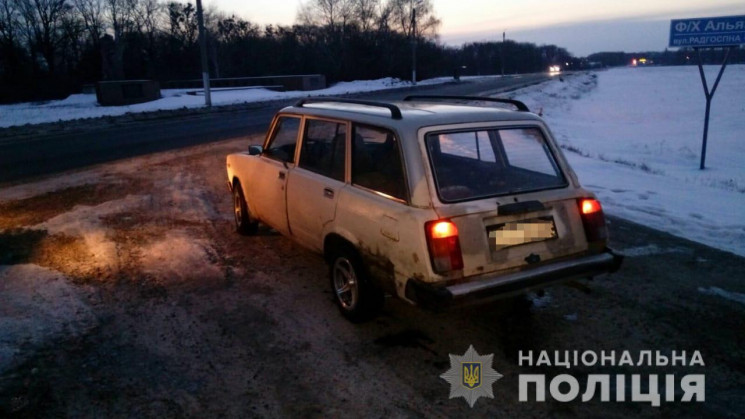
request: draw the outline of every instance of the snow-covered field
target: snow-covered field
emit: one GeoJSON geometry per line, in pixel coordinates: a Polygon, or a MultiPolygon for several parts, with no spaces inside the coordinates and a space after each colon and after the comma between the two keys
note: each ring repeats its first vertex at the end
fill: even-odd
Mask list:
{"type": "MultiPolygon", "coordinates": [[[[622,68],[571,77],[523,89],[514,95],[535,110],[543,108],[544,115],[583,185],[596,192],[608,213],[682,237],[745,256],[745,65],[734,65],[727,68],[713,100],[705,170],[699,170],[705,100],[697,67],[622,68]]],[[[715,79],[718,65],[705,68],[709,84],[715,79]]]]}
{"type": "MultiPolygon", "coordinates": [[[[95,94],[74,94],[65,99],[41,102],[31,102],[8,105],[0,105],[0,127],[74,120],[74,119],[124,115],[128,113],[135,113],[203,107],[205,102],[204,96],[187,94],[200,89],[161,89],[162,98],[155,101],[125,106],[100,106],[97,102],[95,94]]],[[[221,106],[314,96],[329,96],[376,91],[411,86],[410,82],[392,78],[347,82],[341,82],[322,90],[279,92],[259,88],[224,90],[216,89],[211,92],[212,106],[221,106]]],[[[449,76],[420,81],[417,85],[426,85],[441,84],[453,80],[449,76]]],[[[476,77],[463,77],[464,80],[476,77]]]]}

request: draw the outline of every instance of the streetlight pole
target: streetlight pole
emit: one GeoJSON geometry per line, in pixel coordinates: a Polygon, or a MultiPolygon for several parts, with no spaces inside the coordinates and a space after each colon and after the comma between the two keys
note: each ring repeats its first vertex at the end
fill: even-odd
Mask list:
{"type": "Polygon", "coordinates": [[[201,0],[196,0],[199,37],[202,74],[203,84],[205,99],[205,104],[207,107],[211,107],[211,97],[210,86],[209,71],[207,57],[207,51],[205,27],[204,26],[203,12],[201,0]]]}
{"type": "Polygon", "coordinates": [[[503,31],[503,41],[500,50],[501,60],[501,75],[504,76],[505,72],[504,68],[505,68],[504,62],[505,58],[504,56],[504,52],[506,37],[506,31],[503,31]]]}
{"type": "Polygon", "coordinates": [[[416,49],[417,45],[416,24],[416,8],[412,8],[411,20],[412,52],[412,81],[413,85],[416,85],[416,49]]]}

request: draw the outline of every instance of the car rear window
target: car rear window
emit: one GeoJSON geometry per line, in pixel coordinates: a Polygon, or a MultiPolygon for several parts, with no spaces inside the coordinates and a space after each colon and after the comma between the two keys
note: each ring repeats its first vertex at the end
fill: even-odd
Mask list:
{"type": "Polygon", "coordinates": [[[539,128],[528,127],[429,133],[425,139],[440,199],[445,202],[472,200],[493,196],[513,194],[565,187],[567,182],[547,144],[542,132],[539,128]]]}

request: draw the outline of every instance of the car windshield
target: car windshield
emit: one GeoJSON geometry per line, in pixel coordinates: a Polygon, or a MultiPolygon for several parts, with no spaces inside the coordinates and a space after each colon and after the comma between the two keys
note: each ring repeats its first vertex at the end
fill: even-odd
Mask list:
{"type": "Polygon", "coordinates": [[[443,202],[465,201],[488,197],[564,187],[567,183],[548,146],[541,130],[537,128],[503,128],[493,129],[429,133],[426,138],[426,144],[433,169],[438,193],[443,202]]]}

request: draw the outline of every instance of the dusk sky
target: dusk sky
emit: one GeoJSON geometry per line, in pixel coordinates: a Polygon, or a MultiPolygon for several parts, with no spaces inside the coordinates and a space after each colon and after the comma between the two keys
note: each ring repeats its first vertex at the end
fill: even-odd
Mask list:
{"type": "MultiPolygon", "coordinates": [[[[600,51],[634,51],[663,50],[667,45],[670,19],[680,18],[737,15],[745,15],[745,0],[626,0],[622,1],[594,0],[564,0],[560,1],[538,0],[433,0],[437,15],[441,18],[440,41],[448,45],[458,46],[465,42],[499,40],[504,30],[508,38],[520,42],[530,42],[538,44],[554,44],[566,48],[577,57],[600,51]]],[[[255,23],[292,25],[301,0],[202,0],[205,7],[213,6],[226,13],[234,13],[255,23]]]]}

